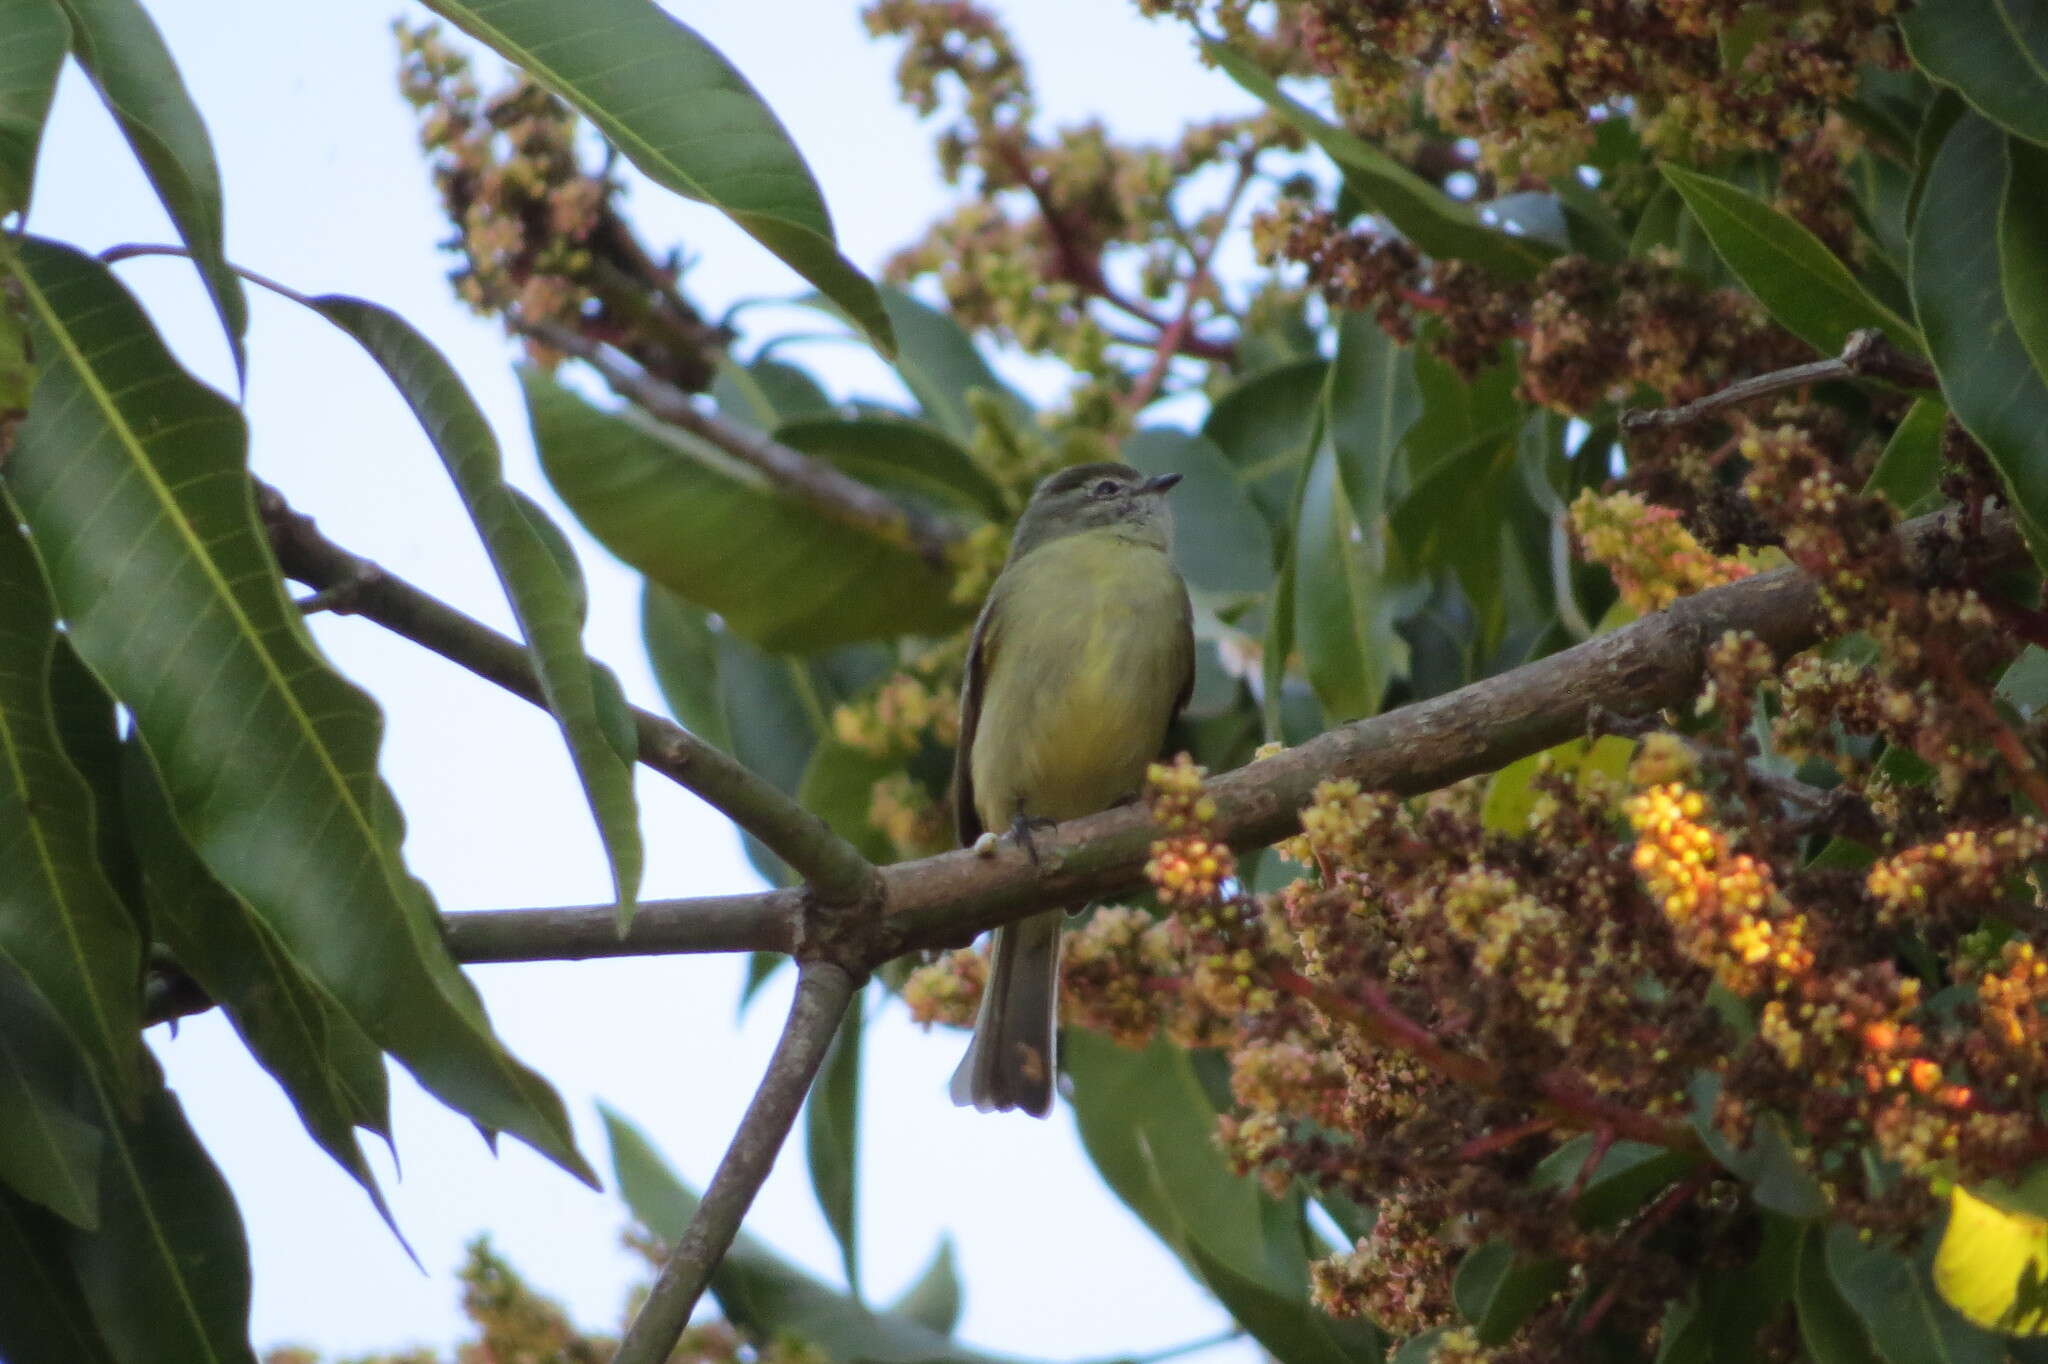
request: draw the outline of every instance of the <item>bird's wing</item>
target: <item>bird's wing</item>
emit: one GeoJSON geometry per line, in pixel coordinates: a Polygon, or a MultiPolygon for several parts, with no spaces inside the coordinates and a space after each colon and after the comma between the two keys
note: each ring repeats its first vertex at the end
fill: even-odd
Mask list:
{"type": "Polygon", "coordinates": [[[995,624],[1001,593],[1000,580],[984,606],[971,635],[962,686],[961,712],[952,784],[957,839],[961,847],[973,844],[984,830],[976,806],[972,778],[972,752],[988,671],[999,641],[999,631],[995,624]]]}
{"type": "Polygon", "coordinates": [[[1168,717],[1168,723],[1178,717],[1190,699],[1195,681],[1195,649],[1192,625],[1192,610],[1191,603],[1183,582],[1180,596],[1181,612],[1181,651],[1184,661],[1182,680],[1168,717]]]}

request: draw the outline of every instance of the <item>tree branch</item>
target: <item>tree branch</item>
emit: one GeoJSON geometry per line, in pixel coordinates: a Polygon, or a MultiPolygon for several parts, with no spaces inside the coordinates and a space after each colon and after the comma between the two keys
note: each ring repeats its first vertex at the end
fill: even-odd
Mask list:
{"type": "MultiPolygon", "coordinates": [[[[1298,814],[1322,780],[1351,777],[1363,787],[1412,794],[1433,790],[1586,733],[1591,714],[1640,715],[1689,703],[1701,683],[1705,648],[1728,630],[1753,632],[1782,659],[1820,641],[1816,585],[1799,570],[1789,567],[1696,594],[1608,634],[1451,693],[1332,730],[1295,748],[1212,779],[1207,792],[1217,805],[1216,832],[1238,848],[1265,846],[1298,830],[1298,814]]],[[[1129,891],[1140,884],[1155,828],[1141,807],[1123,807],[1067,823],[1036,840],[1040,862],[1005,841],[988,857],[966,849],[878,869],[886,911],[820,915],[799,933],[802,893],[786,889],[739,896],[643,902],[627,939],[611,940],[609,905],[445,915],[451,946],[461,961],[521,961],[583,956],[733,950],[805,950],[865,970],[903,952],[956,944],[1041,909],[1129,891]]],[[[1962,518],[1951,510],[1902,525],[1907,553],[1921,565],[1952,552],[1962,518]]],[[[2019,563],[2026,550],[2009,516],[1986,517],[1978,551],[1990,565],[2019,563]]]]}
{"type": "Polygon", "coordinates": [[[701,410],[688,393],[628,364],[605,346],[555,323],[522,324],[522,332],[541,344],[581,360],[596,370],[612,390],[664,424],[692,433],[763,474],[778,487],[832,519],[907,546],[935,565],[944,563],[948,547],[963,537],[960,529],[948,521],[905,506],[831,466],[760,433],[701,410]]]}
{"type": "MultiPolygon", "coordinates": [[[[274,488],[258,483],[258,509],[284,574],[313,588],[329,609],[364,616],[536,705],[547,704],[528,653],[522,645],[325,538],[311,518],[292,509],[274,488]]],[[[858,850],[777,788],[729,756],[662,717],[634,707],[639,762],[697,794],[757,838],[802,877],[824,904],[864,902],[874,893],[876,871],[858,850]]]]}
{"type": "Polygon", "coordinates": [[[1851,333],[1840,356],[1758,375],[1735,383],[1683,406],[1665,409],[1631,409],[1623,414],[1619,423],[1624,432],[1689,425],[1725,409],[1764,396],[1825,381],[1853,378],[1876,379],[1911,389],[1937,389],[1938,381],[1930,365],[1894,346],[1880,330],[1872,328],[1851,333]]]}
{"type": "Polygon", "coordinates": [[[796,993],[787,1022],[763,1078],[726,1153],[644,1303],[625,1333],[612,1364],[661,1364],[667,1360],[714,1271],[734,1239],[746,1213],[776,1159],[856,988],[856,977],[834,962],[808,959],[801,964],[796,993]]]}

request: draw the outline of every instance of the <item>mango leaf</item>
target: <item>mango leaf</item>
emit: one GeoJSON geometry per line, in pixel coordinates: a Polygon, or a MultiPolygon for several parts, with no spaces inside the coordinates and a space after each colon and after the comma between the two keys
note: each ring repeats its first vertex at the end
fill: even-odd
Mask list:
{"type": "Polygon", "coordinates": [[[0,1358],[15,1364],[117,1364],[99,1329],[67,1253],[71,1229],[57,1216],[0,1185],[0,1358]]]}
{"type": "Polygon", "coordinates": [[[552,545],[535,523],[547,519],[537,506],[516,499],[503,480],[498,442],[477,404],[445,357],[405,320],[386,309],[355,298],[331,295],[312,299],[310,306],[361,344],[403,396],[441,458],[481,538],[528,647],[549,710],[556,718],[594,817],[610,865],[620,932],[630,924],[644,863],[631,759],[618,753],[599,714],[596,679],[582,641],[584,602],[582,585],[563,572],[560,558],[574,559],[559,531],[552,545]]]}
{"type": "Polygon", "coordinates": [[[190,1127],[175,1096],[158,1081],[143,1102],[139,1120],[124,1121],[95,1085],[96,1116],[107,1134],[100,1173],[101,1221],[98,1231],[72,1233],[70,1257],[95,1321],[125,1364],[256,1364],[247,1340],[250,1285],[248,1250],[242,1224],[228,1187],[190,1127]]]}
{"type": "Polygon", "coordinates": [[[1485,225],[1471,206],[1452,199],[1431,183],[1356,136],[1332,124],[1285,94],[1275,80],[1254,61],[1218,43],[1204,42],[1204,52],[1239,85],[1267,105],[1280,118],[1322,148],[1345,173],[1347,186],[1425,253],[1437,259],[1470,261],[1510,280],[1528,280],[1559,254],[1556,248],[1527,237],[1516,237],[1485,225]]]}
{"type": "Polygon", "coordinates": [[[743,364],[727,355],[722,357],[709,392],[722,418],[763,431],[773,431],[781,422],[834,418],[839,415],[828,394],[808,372],[792,364],[764,357],[743,364]]]}
{"type": "Polygon", "coordinates": [[[0,0],[0,31],[8,34],[5,50],[0,52],[0,218],[27,210],[41,134],[54,91],[57,75],[70,44],[69,25],[55,0],[0,0]]]}
{"type": "Polygon", "coordinates": [[[1940,1297],[1963,1316],[1981,1327],[2011,1335],[2032,1336],[2048,1331],[2048,1249],[2048,1222],[2032,1210],[2008,1205],[2003,1197],[1979,1197],[1978,1192],[1956,1184],[1949,1191],[1949,1209],[1932,1267],[1933,1283],[1940,1297]]]}
{"type": "Polygon", "coordinates": [[[71,23],[73,51],[138,159],[191,256],[224,327],[239,375],[247,371],[243,340],[247,323],[247,307],[241,281],[226,260],[221,182],[209,136],[163,39],[139,0],[60,0],[71,23]]]}
{"type": "Polygon", "coordinates": [[[1421,393],[1415,374],[1413,352],[1387,335],[1368,314],[1347,311],[1339,319],[1336,357],[1330,370],[1328,422],[1343,491],[1357,520],[1373,534],[1383,515],[1405,435],[1421,414],[1421,393]]]}
{"type": "Polygon", "coordinates": [[[1320,360],[1298,360],[1249,376],[1215,401],[1202,423],[1202,431],[1237,469],[1237,477],[1272,524],[1280,528],[1290,524],[1296,485],[1306,464],[1329,365],[1320,360]]]}
{"type": "MultiPolygon", "coordinates": [[[[73,1111],[71,1097],[82,1081],[81,1059],[55,1016],[15,970],[0,965],[0,1183],[78,1227],[89,1230],[98,1226],[99,1175],[104,1137],[96,1125],[73,1111]]],[[[5,1330],[0,1328],[0,1350],[5,1346],[5,1330]]]]}
{"type": "Polygon", "coordinates": [[[123,1100],[136,1094],[139,1054],[141,934],[102,869],[92,792],[63,750],[49,685],[49,664],[58,641],[55,615],[34,555],[17,528],[13,503],[0,492],[0,638],[0,960],[21,973],[26,986],[48,1005],[90,1064],[123,1100]]]}
{"type": "Polygon", "coordinates": [[[1280,1203],[1266,1197],[1252,1180],[1233,1175],[1212,1143],[1216,1114],[1185,1051],[1162,1039],[1143,1050],[1125,1049],[1093,1033],[1077,1032],[1067,1038],[1063,1063],[1073,1081],[1072,1102],[1082,1143],[1107,1183],[1265,1349],[1287,1364],[1337,1364],[1380,1357],[1380,1334],[1364,1324],[1333,1321],[1309,1304],[1305,1238],[1298,1202],[1280,1203]]]}
{"type": "MultiPolygon", "coordinates": [[[[874,1361],[878,1364],[989,1364],[997,1358],[966,1349],[920,1321],[893,1312],[872,1312],[788,1263],[743,1229],[711,1277],[710,1289],[731,1322],[766,1337],[787,1333],[809,1340],[834,1360],[874,1361]]],[[[640,1131],[614,1110],[602,1108],[618,1191],[637,1221],[671,1245],[680,1237],[700,1198],[675,1175],[640,1131]]]]}
{"type": "Polygon", "coordinates": [[[1551,1299],[1564,1284],[1569,1266],[1556,1258],[1522,1256],[1505,1242],[1489,1242],[1468,1252],[1460,1262],[1453,1283],[1453,1300],[1482,1343],[1491,1345],[1505,1342],[1529,1316],[1551,1299]]]}
{"type": "Polygon", "coordinates": [[[1870,296],[1841,262],[1807,228],[1766,201],[1724,181],[1667,164],[1660,167],[1666,179],[1677,188],[1728,266],[1780,324],[1825,355],[1838,354],[1851,331],[1867,327],[1880,327],[1896,345],[1920,354],[1926,348],[1912,325],[1870,296]]]}
{"type": "Polygon", "coordinates": [[[27,239],[13,263],[46,361],[6,474],[79,655],[127,708],[162,777],[180,825],[209,870],[255,909],[294,958],[377,1043],[400,1058],[430,1091],[486,1126],[511,1131],[578,1175],[588,1176],[558,1097],[497,1042],[473,987],[448,955],[429,895],[401,863],[402,817],[375,769],[382,721],[370,699],[324,664],[281,583],[257,520],[245,468],[246,432],[235,409],[179,369],[137,305],[101,265],[67,248],[27,239]]]}
{"type": "Polygon", "coordinates": [[[608,414],[538,372],[521,371],[528,407],[545,471],[557,492],[594,536],[622,560],[687,601],[718,614],[730,629],[767,649],[811,652],[847,642],[909,633],[945,635],[966,618],[966,609],[949,599],[949,578],[908,549],[832,519],[767,485],[759,474],[694,436],[632,413],[608,414]]]}
{"type": "Polygon", "coordinates": [[[1311,464],[1292,547],[1294,636],[1309,681],[1331,722],[1344,722],[1378,713],[1390,675],[1405,670],[1406,647],[1394,629],[1392,596],[1385,581],[1383,540],[1377,530],[1363,531],[1341,486],[1335,446],[1327,441],[1311,464]]]}
{"type": "Polygon", "coordinates": [[[859,1118],[864,992],[857,992],[841,1021],[804,1108],[806,1158],[814,1193],[828,1226],[838,1244],[850,1295],[856,1302],[863,1301],[858,1250],[858,1192],[859,1118]]]}
{"type": "Polygon", "coordinates": [[[892,350],[891,326],[875,288],[838,250],[830,218],[817,184],[781,123],[739,71],[695,31],[646,0],[587,0],[567,8],[553,0],[428,0],[429,7],[528,72],[584,113],[635,166],[664,188],[714,206],[841,307],[882,352],[892,350]]]}
{"type": "Polygon", "coordinates": [[[961,1309],[961,1289],[958,1277],[953,1243],[950,1236],[942,1236],[931,1261],[920,1275],[888,1309],[888,1313],[923,1325],[945,1336],[951,1336],[957,1325],[961,1309]]]}
{"type": "Polygon", "coordinates": [[[178,830],[160,780],[140,744],[129,743],[121,758],[127,833],[142,862],[144,887],[155,931],[181,966],[218,1002],[253,1055],[285,1091],[311,1138],[360,1184],[395,1235],[398,1230],[355,1134],[356,1126],[390,1137],[388,1083],[380,1050],[321,987],[306,977],[250,906],[212,876],[178,830]]]}
{"type": "Polygon", "coordinates": [[[796,792],[799,801],[872,861],[884,863],[897,859],[889,838],[868,819],[875,782],[902,769],[901,761],[880,758],[829,738],[814,747],[796,792]]]}
{"type": "Polygon", "coordinates": [[[1481,811],[1482,825],[1490,831],[1512,835],[1526,834],[1539,796],[1532,783],[1547,758],[1558,776],[1575,781],[1594,775],[1620,784],[1636,748],[1634,741],[1610,735],[1591,742],[1580,738],[1522,758],[1495,773],[1488,781],[1481,811]]]}
{"type": "Polygon", "coordinates": [[[1942,468],[1941,437],[1949,412],[1937,396],[1919,396],[1893,433],[1866,484],[1864,492],[1883,494],[1902,515],[1917,514],[1923,503],[1936,496],[1942,468]]]}
{"type": "Polygon", "coordinates": [[[1935,80],[1955,89],[1980,113],[2016,135],[2048,144],[2048,12],[2035,0],[1946,0],[1940,5],[1919,6],[1901,17],[1900,24],[1908,49],[1917,65],[1935,80]]]}
{"type": "Polygon", "coordinates": [[[1637,1210],[1651,1197],[1697,1166],[1697,1157],[1642,1143],[1624,1140],[1613,1142],[1602,1156],[1599,1165],[1581,1181],[1584,1164],[1592,1155],[1594,1137],[1583,1133],[1569,1139],[1538,1164],[1529,1181],[1531,1188],[1563,1191],[1578,1183],[1581,1189],[1573,1210],[1578,1223],[1592,1229],[1611,1225],[1637,1210]]]}
{"type": "Polygon", "coordinates": [[[1814,1364],[1862,1364],[1873,1356],[1871,1338],[1829,1274],[1826,1256],[1828,1228],[1824,1221],[1807,1224],[1800,1241],[1795,1272],[1794,1299],[1801,1339],[1814,1364]]]}
{"type": "Polygon", "coordinates": [[[1468,382],[1424,345],[1412,350],[1416,386],[1421,398],[1421,412],[1409,426],[1401,444],[1410,480],[1421,480],[1446,458],[1470,447],[1479,437],[1506,432],[1523,424],[1526,413],[1516,394],[1519,370],[1511,358],[1483,369],[1468,382]]]}
{"type": "Polygon", "coordinates": [[[1735,1149],[1713,1120],[1720,1084],[1718,1076],[1698,1071],[1688,1089],[1693,1103],[1687,1119],[1713,1158],[1750,1186],[1750,1194],[1758,1206],[1788,1219],[1803,1221],[1825,1216],[1829,1208],[1820,1184],[1792,1144],[1782,1120],[1771,1114],[1757,1120],[1747,1146],[1735,1149]]]}
{"type": "Polygon", "coordinates": [[[936,429],[916,421],[875,417],[854,419],[836,418],[801,419],[778,426],[774,435],[783,444],[827,462],[847,474],[886,491],[907,495],[943,514],[966,512],[981,519],[1000,520],[1010,515],[1004,493],[958,444],[936,429]]]}
{"type": "Polygon", "coordinates": [[[2048,564],[2048,382],[2034,368],[2006,310],[2000,282],[1996,232],[2005,181],[2004,137],[1994,125],[1972,114],[1958,120],[1935,158],[1913,234],[1909,279],[1915,306],[1943,394],[1956,418],[1981,445],[1998,473],[2037,564],[2048,564]]]}
{"type": "MultiPolygon", "coordinates": [[[[2007,175],[1998,220],[1999,265],[2006,309],[2013,321],[2015,333],[2033,363],[2037,375],[2048,380],[2048,149],[2016,138],[2006,138],[2007,175]]],[[[2048,3],[2042,7],[2044,29],[2048,29],[2048,3]]]]}
{"type": "Polygon", "coordinates": [[[1400,569],[1416,575],[1442,568],[1453,569],[1477,620],[1479,653],[1486,654],[1495,647],[1507,622],[1501,570],[1505,551],[1506,502],[1518,455],[1514,429],[1483,433],[1445,456],[1419,478],[1389,519],[1392,539],[1401,552],[1400,569]]]}
{"type": "Polygon", "coordinates": [[[1862,1240],[1854,1228],[1837,1224],[1827,1228],[1825,1258],[1830,1278],[1867,1331],[1886,1364],[1996,1364],[2003,1354],[1999,1338],[1968,1323],[1936,1295],[1925,1269],[1896,1250],[1862,1240]]]}
{"type": "Polygon", "coordinates": [[[971,442],[979,425],[968,396],[977,390],[993,401],[1015,422],[1029,422],[1030,409],[992,370],[965,330],[947,314],[931,308],[900,289],[884,285],[879,292],[896,339],[895,367],[928,421],[955,441],[965,444],[971,442]]]}
{"type": "Polygon", "coordinates": [[[1151,427],[1136,432],[1126,439],[1121,452],[1124,461],[1148,475],[1179,471],[1184,478],[1169,496],[1175,523],[1174,563],[1192,589],[1217,594],[1256,594],[1269,588],[1273,571],[1272,533],[1227,456],[1208,438],[1163,427],[1151,427]]]}

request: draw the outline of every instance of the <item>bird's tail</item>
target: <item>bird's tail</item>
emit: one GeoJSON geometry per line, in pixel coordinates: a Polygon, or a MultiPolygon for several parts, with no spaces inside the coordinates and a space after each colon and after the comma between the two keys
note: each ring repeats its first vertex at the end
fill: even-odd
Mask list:
{"type": "Polygon", "coordinates": [[[985,1112],[1021,1109],[1039,1118],[1049,1114],[1053,1095],[1061,931],[1064,912],[1055,910],[996,930],[987,980],[972,1041],[949,1085],[953,1102],[985,1112]]]}

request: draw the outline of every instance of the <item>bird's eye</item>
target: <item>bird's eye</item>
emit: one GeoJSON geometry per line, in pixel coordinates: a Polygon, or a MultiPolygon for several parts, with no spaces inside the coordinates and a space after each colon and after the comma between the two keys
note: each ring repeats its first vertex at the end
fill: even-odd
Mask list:
{"type": "Polygon", "coordinates": [[[1114,480],[1106,479],[1099,482],[1092,491],[1094,496],[1098,498],[1108,498],[1120,491],[1121,485],[1114,480]]]}

